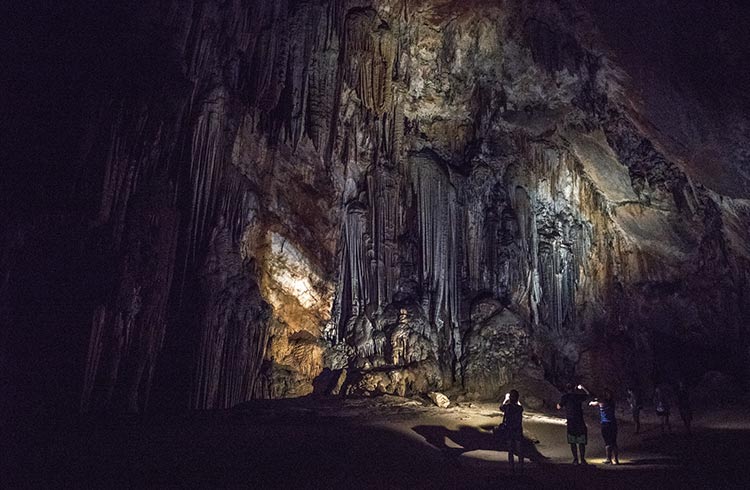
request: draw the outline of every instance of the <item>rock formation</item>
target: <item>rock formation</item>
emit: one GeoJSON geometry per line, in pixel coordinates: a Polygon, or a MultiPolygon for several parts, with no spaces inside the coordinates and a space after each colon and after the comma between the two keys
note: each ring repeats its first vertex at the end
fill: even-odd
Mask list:
{"type": "MultiPolygon", "coordinates": [[[[175,395],[194,408],[228,407],[254,397],[284,397],[311,394],[321,373],[331,372],[337,392],[366,395],[385,393],[406,395],[451,389],[495,397],[502,385],[523,377],[559,384],[576,378],[600,387],[701,375],[710,368],[745,377],[750,353],[750,161],[746,95],[715,118],[696,95],[665,79],[641,77],[601,6],[582,1],[324,0],[316,1],[148,1],[105,14],[121,18],[112,77],[97,83],[71,185],[82,201],[62,217],[68,230],[56,230],[48,218],[5,227],[0,312],[9,323],[19,321],[9,289],[38,280],[13,267],[24,242],[39,234],[63,234],[81,268],[100,271],[93,283],[81,269],[68,275],[78,292],[77,313],[62,317],[81,349],[80,408],[85,411],[112,408],[139,411],[175,395]]],[[[727,44],[726,66],[740,64],[727,44]]],[[[49,236],[32,253],[52,246],[49,236]]]]}

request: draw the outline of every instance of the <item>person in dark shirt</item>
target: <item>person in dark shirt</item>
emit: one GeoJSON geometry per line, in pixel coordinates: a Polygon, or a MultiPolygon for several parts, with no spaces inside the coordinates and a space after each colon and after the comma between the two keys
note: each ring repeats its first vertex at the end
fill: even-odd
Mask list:
{"type": "Polygon", "coordinates": [[[565,409],[566,414],[567,436],[567,440],[570,445],[573,456],[572,464],[587,464],[585,457],[585,450],[587,442],[587,427],[584,420],[582,406],[589,396],[588,390],[580,384],[574,389],[572,385],[568,385],[565,393],[557,405],[558,410],[565,409]]]}
{"type": "Polygon", "coordinates": [[[617,443],[617,433],[618,431],[615,413],[615,403],[612,394],[609,390],[604,390],[603,397],[590,402],[590,406],[597,406],[599,410],[602,434],[605,444],[607,458],[605,464],[614,464],[619,465],[619,453],[617,443]]]}
{"type": "Polygon", "coordinates": [[[670,408],[669,397],[665,387],[661,386],[656,386],[654,393],[654,401],[655,411],[661,422],[661,431],[663,435],[666,432],[671,433],[670,414],[670,408]]]}
{"type": "Polygon", "coordinates": [[[638,392],[635,388],[631,387],[627,389],[627,399],[635,426],[635,432],[638,433],[640,432],[640,413],[643,407],[641,399],[638,392]]]}
{"type": "Polygon", "coordinates": [[[518,456],[520,469],[523,470],[524,458],[521,452],[521,445],[523,437],[522,418],[523,408],[519,401],[519,392],[516,390],[512,390],[505,395],[505,399],[499,409],[504,413],[503,424],[507,433],[509,446],[508,453],[508,458],[512,471],[515,472],[515,467],[514,454],[518,456]]]}
{"type": "Polygon", "coordinates": [[[693,415],[689,391],[684,381],[678,381],[677,398],[677,403],[678,409],[686,430],[688,434],[691,434],[691,426],[693,415]]]}

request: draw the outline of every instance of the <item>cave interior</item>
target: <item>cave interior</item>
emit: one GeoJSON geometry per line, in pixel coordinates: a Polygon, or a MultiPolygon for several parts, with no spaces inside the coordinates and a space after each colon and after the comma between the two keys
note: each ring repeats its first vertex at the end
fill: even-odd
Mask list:
{"type": "Polygon", "coordinates": [[[0,268],[2,411],[18,427],[33,425],[40,434],[65,417],[110,417],[228,410],[262,400],[415,398],[439,391],[455,401],[494,401],[516,386],[538,410],[551,409],[566,383],[582,383],[596,391],[608,388],[623,400],[628,386],[649,394],[656,386],[687,383],[699,402],[745,399],[750,372],[750,118],[750,10],[740,2],[405,0],[146,0],[139,2],[67,2],[2,9],[10,36],[0,50],[9,67],[2,81],[0,268]]]}

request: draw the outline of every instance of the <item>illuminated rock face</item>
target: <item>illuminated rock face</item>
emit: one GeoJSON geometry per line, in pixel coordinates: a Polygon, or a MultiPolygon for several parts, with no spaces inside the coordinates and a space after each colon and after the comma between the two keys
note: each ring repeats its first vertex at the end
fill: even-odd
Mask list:
{"type": "Polygon", "coordinates": [[[265,356],[271,361],[269,375],[284,380],[267,383],[264,395],[274,397],[278,396],[305,395],[312,392],[312,382],[322,371],[325,366],[325,353],[331,347],[324,337],[324,328],[330,318],[333,295],[332,285],[321,278],[302,252],[290,240],[271,232],[270,237],[270,249],[264,260],[262,295],[270,304],[275,314],[271,322],[271,335],[265,356]]]}
{"type": "MultiPolygon", "coordinates": [[[[121,390],[131,411],[144,408],[155,362],[177,363],[191,380],[189,398],[195,408],[227,407],[253,397],[301,396],[312,392],[323,369],[348,371],[341,393],[422,393],[453,388],[489,396],[519,375],[561,383],[576,377],[597,385],[653,382],[652,372],[664,377],[701,374],[699,364],[678,365],[697,350],[743,365],[748,357],[750,206],[748,188],[726,195],[697,178],[702,161],[673,151],[674,136],[651,127],[649,107],[634,96],[640,87],[615,63],[589,12],[554,2],[481,2],[371,0],[314,2],[176,2],[168,8],[142,8],[156,32],[135,33],[133,42],[149,45],[159,32],[167,75],[140,94],[110,94],[93,133],[87,165],[106,169],[96,226],[112,255],[127,262],[110,295],[93,311],[82,407],[122,405],[121,390]],[[148,265],[128,259],[139,245],[121,231],[128,220],[142,228],[175,229],[154,244],[158,283],[138,272],[148,265]],[[145,343],[133,350],[129,332],[138,332],[145,343]]],[[[746,167],[735,161],[726,171],[747,182],[746,167]]]]}

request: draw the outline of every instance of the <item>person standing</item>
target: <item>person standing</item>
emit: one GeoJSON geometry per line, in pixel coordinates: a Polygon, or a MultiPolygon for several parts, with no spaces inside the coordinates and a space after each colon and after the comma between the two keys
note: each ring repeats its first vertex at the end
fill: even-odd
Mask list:
{"type": "Polygon", "coordinates": [[[573,457],[572,464],[587,464],[585,457],[585,450],[587,442],[587,428],[583,414],[582,405],[590,395],[589,391],[582,385],[574,387],[570,384],[566,386],[566,391],[557,405],[558,410],[565,409],[566,414],[567,440],[570,446],[573,457]]]}
{"type": "Polygon", "coordinates": [[[677,397],[677,406],[685,427],[687,433],[691,435],[691,427],[693,415],[689,391],[685,383],[682,380],[678,382],[677,397]]]}
{"type": "Polygon", "coordinates": [[[661,422],[661,431],[663,435],[666,432],[671,433],[671,426],[669,418],[670,416],[670,406],[668,397],[666,391],[663,387],[656,387],[654,393],[654,404],[656,413],[661,422]]]}
{"type": "Polygon", "coordinates": [[[503,424],[507,433],[509,447],[508,450],[508,459],[512,470],[515,474],[515,467],[514,454],[518,456],[520,469],[523,470],[524,459],[521,446],[523,437],[522,418],[523,408],[519,401],[520,396],[518,391],[514,389],[505,395],[505,399],[499,409],[504,413],[503,424]]]}
{"type": "Polygon", "coordinates": [[[590,406],[597,406],[599,410],[602,436],[605,442],[606,454],[607,459],[604,464],[614,464],[619,465],[619,452],[617,444],[617,434],[618,430],[615,412],[615,403],[611,391],[604,390],[602,398],[590,402],[590,406]]]}
{"type": "Polygon", "coordinates": [[[636,434],[640,432],[640,413],[643,407],[642,402],[638,391],[634,388],[631,387],[627,389],[627,399],[635,426],[635,430],[636,434]]]}

